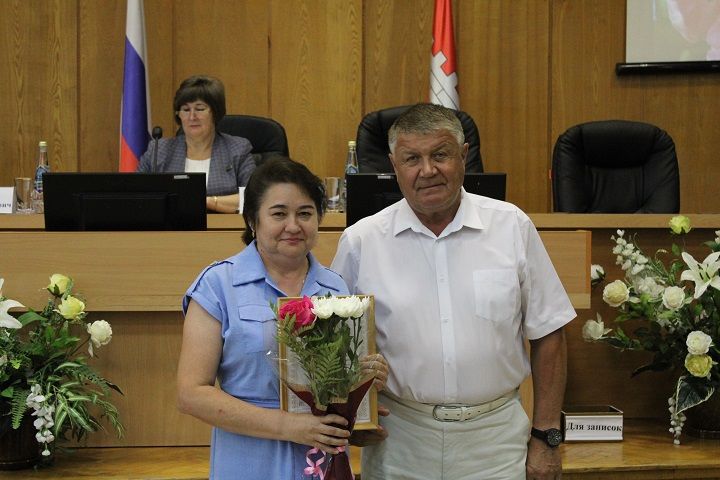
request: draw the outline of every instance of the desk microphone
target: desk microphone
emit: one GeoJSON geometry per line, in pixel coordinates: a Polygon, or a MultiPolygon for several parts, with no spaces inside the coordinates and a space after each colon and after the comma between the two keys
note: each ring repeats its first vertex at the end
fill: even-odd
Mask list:
{"type": "Polygon", "coordinates": [[[163,132],[161,126],[155,126],[152,131],[152,137],[154,142],[153,161],[153,166],[152,170],[155,174],[157,171],[157,164],[158,146],[158,142],[161,137],[162,139],[163,132]]]}

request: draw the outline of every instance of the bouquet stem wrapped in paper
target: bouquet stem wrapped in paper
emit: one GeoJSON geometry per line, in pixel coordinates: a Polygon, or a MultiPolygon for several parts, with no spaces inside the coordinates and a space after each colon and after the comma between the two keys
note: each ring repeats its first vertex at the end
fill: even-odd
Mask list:
{"type": "MultiPolygon", "coordinates": [[[[332,414],[340,415],[348,421],[348,427],[335,426],[353,431],[358,408],[373,382],[373,375],[361,376],[360,354],[364,336],[361,320],[371,303],[370,297],[348,296],[344,297],[328,296],[287,300],[282,298],[277,312],[278,322],[277,336],[281,351],[281,360],[285,349],[289,350],[294,360],[303,372],[303,382],[287,375],[287,366],[281,365],[281,378],[287,387],[309,406],[312,413],[318,416],[332,414]]],[[[348,457],[344,452],[327,457],[316,449],[310,449],[307,456],[308,467],[304,473],[310,477],[318,477],[325,480],[353,480],[348,457]]]]}

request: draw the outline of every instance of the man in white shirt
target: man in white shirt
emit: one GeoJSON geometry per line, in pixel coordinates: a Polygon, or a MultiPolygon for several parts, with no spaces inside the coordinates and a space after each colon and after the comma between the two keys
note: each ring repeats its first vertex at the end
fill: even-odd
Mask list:
{"type": "Polygon", "coordinates": [[[550,479],[560,478],[560,414],[566,381],[566,356],[563,326],[576,315],[531,220],[519,209],[511,204],[467,193],[462,187],[467,150],[461,125],[453,110],[430,104],[417,104],[400,116],[389,130],[390,156],[404,199],[344,230],[332,267],[344,277],[351,293],[374,294],[378,350],[386,357],[391,371],[380,402],[389,407],[390,415],[381,419],[382,429],[363,450],[362,480],[395,479],[550,479]],[[518,398],[517,387],[530,372],[534,383],[534,415],[532,429],[518,398]],[[524,337],[531,341],[530,359],[524,349],[524,337]]]}

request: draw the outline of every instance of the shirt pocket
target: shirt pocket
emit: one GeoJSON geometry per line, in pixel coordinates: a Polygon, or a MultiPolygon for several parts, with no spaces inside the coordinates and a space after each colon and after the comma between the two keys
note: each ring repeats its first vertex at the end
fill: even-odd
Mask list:
{"type": "Polygon", "coordinates": [[[226,340],[234,343],[229,348],[237,348],[239,353],[248,354],[261,352],[276,351],[276,322],[268,305],[242,305],[237,308],[237,320],[232,327],[226,340]]]}
{"type": "Polygon", "coordinates": [[[504,322],[512,320],[517,313],[519,301],[519,283],[515,269],[485,269],[473,271],[473,286],[475,301],[475,311],[478,316],[486,320],[494,322],[504,322]]]}

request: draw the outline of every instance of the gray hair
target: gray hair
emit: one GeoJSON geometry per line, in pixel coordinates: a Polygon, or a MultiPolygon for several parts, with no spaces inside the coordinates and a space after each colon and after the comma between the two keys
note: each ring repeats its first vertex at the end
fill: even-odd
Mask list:
{"type": "Polygon", "coordinates": [[[388,141],[390,150],[394,155],[395,145],[400,134],[429,134],[441,130],[446,130],[457,139],[459,146],[463,146],[465,142],[464,131],[461,123],[454,110],[439,105],[427,103],[419,103],[412,106],[398,117],[389,130],[388,135],[388,141]]]}

